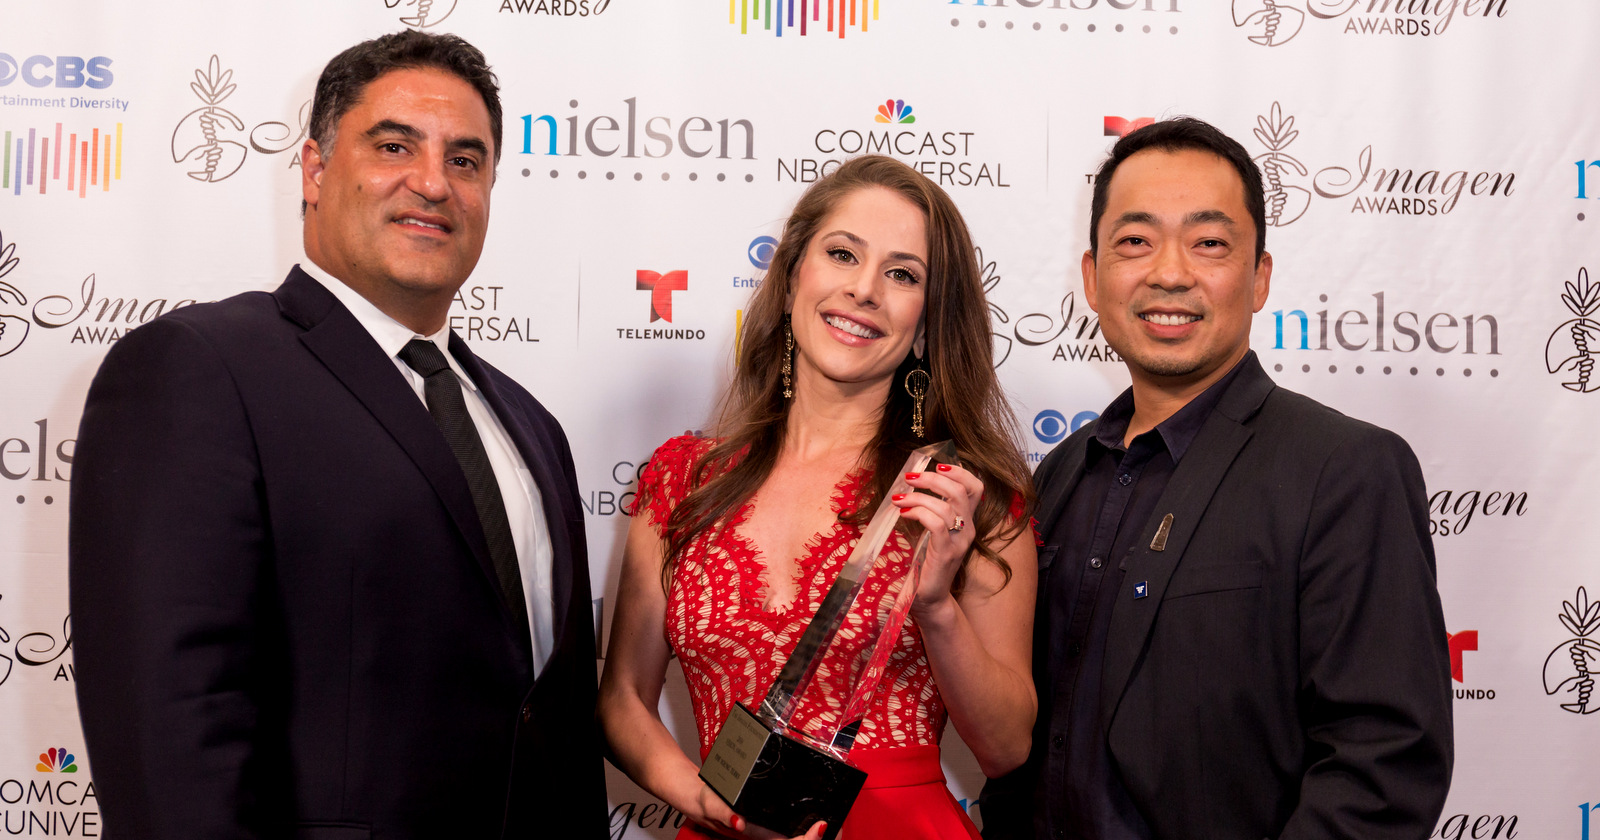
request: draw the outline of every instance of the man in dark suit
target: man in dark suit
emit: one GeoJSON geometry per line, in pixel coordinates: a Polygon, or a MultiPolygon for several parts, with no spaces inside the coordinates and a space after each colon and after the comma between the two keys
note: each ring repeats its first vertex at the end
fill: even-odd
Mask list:
{"type": "Polygon", "coordinates": [[[594,720],[596,655],[584,532],[570,450],[559,424],[522,387],[474,355],[447,327],[448,306],[480,256],[502,139],[497,83],[480,52],[459,38],[406,31],[356,45],[331,61],[318,81],[309,140],[302,147],[305,259],[277,290],[182,309],[130,333],[113,347],[90,389],[78,441],[71,504],[70,571],[80,712],[108,839],[293,838],[295,839],[604,837],[607,832],[600,744],[594,720]]]}
{"type": "Polygon", "coordinates": [[[1451,700],[1446,642],[1419,463],[1401,438],[1274,385],[1248,347],[1251,318],[1266,302],[1273,262],[1266,245],[1262,176],[1243,147],[1203,121],[1180,119],[1156,123],[1119,140],[1097,177],[1091,214],[1091,247],[1081,260],[1086,297],[1132,377],[1132,387],[1049,455],[1037,470],[1041,546],[1034,671],[1040,710],[1030,761],[1020,772],[988,784],[982,806],[986,837],[1115,840],[1207,838],[1426,838],[1444,805],[1452,763],[1451,700]]]}

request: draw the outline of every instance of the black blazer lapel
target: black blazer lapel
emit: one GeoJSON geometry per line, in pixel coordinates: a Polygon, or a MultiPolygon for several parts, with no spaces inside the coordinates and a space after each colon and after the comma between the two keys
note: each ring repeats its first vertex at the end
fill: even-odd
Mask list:
{"type": "MultiPolygon", "coordinates": [[[[498,580],[465,475],[425,407],[359,321],[321,284],[296,268],[274,294],[283,315],[305,329],[300,342],[358,399],[399,444],[430,483],[463,536],[487,582],[498,591],[498,580]]],[[[508,629],[515,620],[501,598],[495,598],[508,629]]]]}
{"type": "Polygon", "coordinates": [[[558,448],[546,429],[536,426],[522,409],[503,395],[486,365],[476,357],[462,339],[452,331],[450,338],[450,351],[484,395],[519,451],[539,491],[541,504],[552,546],[553,652],[561,649],[573,592],[573,537],[566,528],[569,519],[565,501],[568,497],[568,489],[558,472],[558,448]]]}
{"type": "Polygon", "coordinates": [[[1260,367],[1253,353],[1240,362],[1243,367],[1199,432],[1170,479],[1149,521],[1144,524],[1135,549],[1121,563],[1124,574],[1121,592],[1115,594],[1103,666],[1103,722],[1108,731],[1156,619],[1166,588],[1215,492],[1253,433],[1246,425],[1275,386],[1260,367]],[[1150,548],[1162,521],[1168,513],[1173,517],[1163,549],[1158,551],[1150,548]],[[1147,587],[1142,597],[1134,597],[1135,586],[1147,587]]]}

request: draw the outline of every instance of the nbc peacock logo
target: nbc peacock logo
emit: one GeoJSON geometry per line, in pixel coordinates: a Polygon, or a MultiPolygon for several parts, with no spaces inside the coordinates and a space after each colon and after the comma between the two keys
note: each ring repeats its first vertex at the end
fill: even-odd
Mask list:
{"type": "Polygon", "coordinates": [[[43,773],[75,773],[79,771],[75,756],[64,748],[56,748],[52,747],[40,754],[36,770],[43,773]]]}
{"type": "Polygon", "coordinates": [[[906,104],[904,100],[890,99],[878,107],[875,119],[876,123],[897,124],[911,124],[916,122],[912,107],[906,104]]]}

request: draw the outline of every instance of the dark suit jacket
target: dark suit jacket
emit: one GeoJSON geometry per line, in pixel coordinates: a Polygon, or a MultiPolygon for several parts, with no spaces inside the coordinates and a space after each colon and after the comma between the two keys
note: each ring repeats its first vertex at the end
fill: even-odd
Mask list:
{"type": "MultiPolygon", "coordinates": [[[[1423,480],[1417,460],[1402,438],[1275,386],[1251,353],[1174,472],[1150,522],[1123,524],[1141,529],[1133,550],[1119,560],[1125,574],[1113,608],[1103,671],[1103,710],[1112,762],[1156,839],[1197,838],[1426,838],[1444,805],[1452,764],[1451,696],[1446,635],[1437,589],[1423,480]],[[1150,547],[1165,513],[1174,516],[1164,550],[1150,547]],[[1148,584],[1147,597],[1133,597],[1138,583],[1148,584]]],[[[1061,511],[1083,473],[1093,422],[1062,443],[1039,466],[1041,598],[1049,592],[1050,565],[1083,560],[1059,557],[1061,511]]],[[[1033,757],[1017,774],[988,784],[981,809],[987,838],[1034,837],[1030,795],[1048,795],[1038,777],[1038,757],[1047,747],[1036,731],[1033,757]]],[[[1035,639],[1035,680],[1046,682],[1045,639],[1035,639]]]]}
{"type": "Polygon", "coordinates": [[[129,333],[112,348],[91,387],[77,442],[71,500],[70,575],[79,707],[108,839],[291,838],[531,838],[559,825],[561,837],[604,837],[607,827],[600,741],[594,721],[596,656],[583,521],[569,448],[559,425],[527,392],[451,337],[451,351],[486,396],[536,480],[554,545],[555,651],[536,681],[530,651],[502,599],[464,474],[422,402],[352,314],[327,289],[296,269],[279,289],[181,309],[129,333]]]}

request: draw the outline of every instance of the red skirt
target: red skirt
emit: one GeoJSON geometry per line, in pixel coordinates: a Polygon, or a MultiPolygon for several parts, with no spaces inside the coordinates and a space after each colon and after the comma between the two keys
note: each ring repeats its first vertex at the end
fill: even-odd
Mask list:
{"type": "MultiPolygon", "coordinates": [[[[869,775],[844,824],[839,840],[872,840],[876,838],[906,838],[910,840],[981,840],[979,832],[949,791],[940,763],[940,751],[937,745],[852,750],[849,756],[851,762],[869,775]]],[[[687,822],[677,833],[677,840],[714,840],[714,836],[687,822]]]]}

